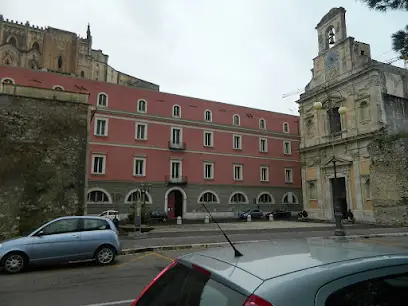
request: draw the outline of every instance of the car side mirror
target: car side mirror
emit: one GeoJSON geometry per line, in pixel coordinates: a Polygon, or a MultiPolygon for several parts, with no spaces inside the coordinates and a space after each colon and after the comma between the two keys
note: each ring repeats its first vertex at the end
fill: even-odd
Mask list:
{"type": "Polygon", "coordinates": [[[36,235],[36,236],[40,237],[44,235],[44,231],[43,230],[39,231],[36,235]]]}

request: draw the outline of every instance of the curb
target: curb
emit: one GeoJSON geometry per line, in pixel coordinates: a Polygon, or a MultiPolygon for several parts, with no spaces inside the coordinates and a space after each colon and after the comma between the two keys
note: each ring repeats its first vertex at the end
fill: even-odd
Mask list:
{"type": "MultiPolygon", "coordinates": [[[[333,236],[327,237],[324,239],[341,240],[347,240],[362,239],[362,238],[366,239],[373,238],[392,237],[406,237],[408,236],[408,232],[400,232],[396,233],[384,233],[378,234],[356,235],[344,236],[345,237],[338,236],[333,236]]],[[[318,237],[312,237],[309,239],[320,238],[318,237]]]]}
{"type": "MultiPolygon", "coordinates": [[[[121,255],[126,255],[142,253],[149,252],[161,251],[176,250],[193,249],[202,248],[209,248],[213,247],[229,245],[229,242],[218,242],[214,243],[208,243],[188,244],[170,245],[158,246],[154,246],[138,248],[134,248],[126,249],[122,250],[121,255]]],[[[400,232],[398,233],[369,234],[367,235],[353,235],[341,237],[337,236],[321,237],[312,237],[306,238],[307,240],[320,239],[327,239],[343,241],[346,240],[377,238],[386,237],[408,237],[408,232],[400,232]]],[[[251,243],[255,243],[270,242],[270,240],[248,240],[246,241],[237,241],[233,242],[234,245],[238,244],[251,243]]]]}
{"type": "MultiPolygon", "coordinates": [[[[229,242],[217,242],[215,243],[208,243],[188,244],[170,245],[158,246],[154,246],[138,248],[124,249],[120,255],[125,255],[142,253],[147,252],[161,251],[190,249],[205,248],[209,248],[213,247],[229,245],[229,242]]],[[[270,240],[251,240],[249,241],[237,241],[233,242],[234,245],[238,244],[249,243],[256,243],[267,242],[270,240]]]]}

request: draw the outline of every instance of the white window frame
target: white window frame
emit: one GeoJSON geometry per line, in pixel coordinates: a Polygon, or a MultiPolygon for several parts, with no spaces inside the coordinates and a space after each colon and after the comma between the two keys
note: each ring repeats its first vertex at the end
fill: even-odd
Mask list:
{"type": "Polygon", "coordinates": [[[283,132],[285,133],[289,133],[290,131],[289,125],[288,122],[284,122],[283,125],[283,132]],[[285,126],[287,126],[287,130],[285,130],[285,126]]]}
{"type": "Polygon", "coordinates": [[[214,147],[214,133],[211,131],[204,131],[203,134],[203,146],[206,147],[214,147]],[[209,134],[210,134],[210,145],[206,144],[206,135],[209,134]]]}
{"type": "Polygon", "coordinates": [[[259,140],[259,152],[266,153],[268,152],[268,139],[264,137],[260,137],[259,140]],[[262,143],[263,139],[265,142],[265,150],[262,150],[262,143]]]}
{"type": "Polygon", "coordinates": [[[232,148],[235,150],[242,150],[242,135],[234,134],[233,135],[233,144],[232,148]],[[238,137],[239,139],[239,145],[240,145],[237,149],[235,146],[235,138],[238,137]]]}
{"type": "Polygon", "coordinates": [[[102,107],[107,108],[108,106],[108,94],[104,92],[100,92],[99,94],[98,92],[96,104],[98,107],[102,107]],[[105,95],[106,99],[106,105],[102,105],[98,102],[100,102],[100,97],[103,95],[105,95]]]}
{"type": "Polygon", "coordinates": [[[285,183],[293,183],[293,169],[291,168],[285,168],[284,171],[285,183]],[[290,171],[290,180],[287,180],[287,176],[286,175],[287,171],[290,171]]]}
{"type": "Polygon", "coordinates": [[[148,138],[147,133],[148,129],[148,125],[147,123],[137,122],[135,124],[135,139],[138,140],[147,140],[148,138]],[[145,128],[145,133],[144,138],[140,138],[136,137],[138,136],[138,126],[144,126],[145,128]]]}
{"type": "Polygon", "coordinates": [[[292,154],[291,147],[291,141],[284,141],[283,144],[283,151],[284,155],[290,155],[292,154]],[[288,144],[289,151],[287,152],[285,152],[286,148],[286,144],[288,144]]]}
{"type": "Polygon", "coordinates": [[[144,157],[134,157],[133,164],[133,176],[138,177],[145,177],[146,175],[146,158],[144,157]],[[142,173],[143,174],[137,174],[136,171],[136,165],[137,161],[141,161],[143,162],[142,173]]]}
{"type": "Polygon", "coordinates": [[[171,132],[170,134],[170,138],[171,144],[178,144],[182,145],[183,141],[183,129],[180,127],[171,127],[170,132],[171,132]],[[180,139],[179,143],[175,143],[173,137],[173,130],[180,130],[180,139]]]}
{"type": "Polygon", "coordinates": [[[148,105],[147,101],[144,99],[139,99],[137,102],[137,112],[140,113],[147,113],[148,105]],[[145,102],[145,110],[140,110],[140,104],[141,102],[145,102]]]}
{"type": "Polygon", "coordinates": [[[60,85],[54,85],[52,88],[53,90],[64,91],[64,87],[60,85]]]}
{"type": "Polygon", "coordinates": [[[203,178],[206,180],[213,180],[214,178],[214,163],[212,162],[204,162],[203,165],[203,169],[204,173],[203,174],[203,178]],[[207,174],[206,171],[206,166],[209,165],[210,165],[211,169],[211,174],[208,178],[206,175],[207,174]]]}
{"type": "Polygon", "coordinates": [[[234,114],[232,118],[232,122],[233,120],[232,124],[235,126],[240,126],[241,121],[240,120],[240,116],[238,114],[234,114]],[[235,118],[238,118],[238,124],[235,124],[235,118]]]}
{"type": "Polygon", "coordinates": [[[178,179],[180,179],[181,180],[183,176],[182,171],[183,173],[182,168],[182,160],[175,159],[171,159],[170,162],[170,176],[169,174],[170,181],[174,180],[175,181],[178,179]],[[174,178],[173,179],[172,171],[173,167],[173,163],[178,163],[180,165],[179,168],[179,178],[174,178]]]}
{"type": "Polygon", "coordinates": [[[177,104],[175,104],[174,106],[173,104],[172,111],[172,117],[177,118],[181,118],[182,114],[181,116],[181,106],[177,104]],[[175,110],[178,106],[179,114],[177,115],[175,114],[175,110]]]}
{"type": "Polygon", "coordinates": [[[95,118],[94,129],[94,135],[100,137],[106,137],[108,136],[108,132],[109,122],[108,118],[102,118],[100,117],[98,118],[99,117],[95,118]],[[97,125],[98,127],[98,121],[105,121],[105,134],[98,134],[97,125]]]}
{"type": "Polygon", "coordinates": [[[266,120],[264,118],[260,118],[259,121],[259,129],[264,130],[266,130],[266,120]],[[262,128],[261,123],[262,122],[263,122],[263,126],[264,125],[262,128]]]}
{"type": "Polygon", "coordinates": [[[212,122],[212,111],[208,109],[207,108],[204,112],[204,121],[208,122],[212,122]],[[208,121],[206,114],[207,115],[208,112],[210,117],[209,119],[208,121]]]}
{"type": "Polygon", "coordinates": [[[9,77],[5,77],[1,79],[1,83],[0,85],[7,84],[11,85],[15,85],[15,80],[9,77]],[[11,81],[11,83],[6,83],[4,82],[9,82],[7,81],[11,81]]]}
{"type": "Polygon", "coordinates": [[[243,181],[243,165],[234,164],[233,167],[233,180],[236,181],[243,181]],[[241,178],[237,179],[235,176],[235,170],[236,168],[240,168],[240,170],[241,178]]]}
{"type": "Polygon", "coordinates": [[[260,181],[263,182],[269,182],[269,167],[267,166],[260,166],[260,181]],[[263,177],[262,172],[265,168],[266,170],[266,177],[264,180],[263,177]]]}
{"type": "Polygon", "coordinates": [[[98,175],[105,175],[106,173],[106,155],[102,154],[92,154],[92,163],[91,174],[98,175]],[[95,158],[103,158],[102,163],[102,172],[96,172],[94,171],[95,163],[95,158]]]}

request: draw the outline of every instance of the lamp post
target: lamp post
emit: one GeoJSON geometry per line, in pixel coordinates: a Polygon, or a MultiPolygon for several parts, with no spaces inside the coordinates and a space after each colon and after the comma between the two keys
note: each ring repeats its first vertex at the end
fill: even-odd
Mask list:
{"type": "MultiPolygon", "coordinates": [[[[343,215],[341,209],[341,200],[338,194],[338,187],[336,163],[335,155],[334,134],[331,130],[330,137],[332,149],[333,159],[333,169],[334,173],[333,190],[333,204],[335,220],[335,236],[345,236],[345,232],[342,223],[343,215]]],[[[320,102],[315,102],[312,107],[317,111],[321,111],[324,105],[320,102]]],[[[337,110],[342,117],[347,111],[347,107],[342,106],[337,110]]],[[[329,95],[328,99],[329,109],[332,110],[331,100],[329,95]]],[[[339,92],[340,96],[342,97],[341,93],[339,92]]]]}
{"type": "MultiPolygon", "coordinates": [[[[114,209],[116,212],[117,210],[119,215],[119,206],[118,203],[121,199],[124,196],[121,193],[117,192],[113,192],[112,197],[113,195],[113,203],[114,209]]],[[[113,221],[117,227],[119,224],[118,216],[115,215],[115,219],[114,217],[113,221]]]]}
{"type": "Polygon", "coordinates": [[[142,207],[144,207],[146,200],[147,194],[149,194],[151,190],[151,184],[140,183],[137,187],[136,196],[135,200],[136,204],[134,208],[135,214],[135,215],[134,221],[135,223],[134,233],[136,237],[136,229],[140,230],[139,231],[139,236],[142,232],[142,207]]]}

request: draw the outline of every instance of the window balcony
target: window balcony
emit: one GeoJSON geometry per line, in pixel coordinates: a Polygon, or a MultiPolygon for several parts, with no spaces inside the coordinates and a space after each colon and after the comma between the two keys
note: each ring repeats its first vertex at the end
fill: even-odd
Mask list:
{"type": "Polygon", "coordinates": [[[187,176],[182,176],[175,178],[171,177],[170,175],[166,175],[165,178],[165,182],[169,185],[186,185],[188,182],[187,176]]]}
{"type": "Polygon", "coordinates": [[[178,142],[176,143],[172,141],[169,141],[168,144],[169,149],[171,150],[182,151],[186,149],[186,147],[185,142],[178,142]]]}

